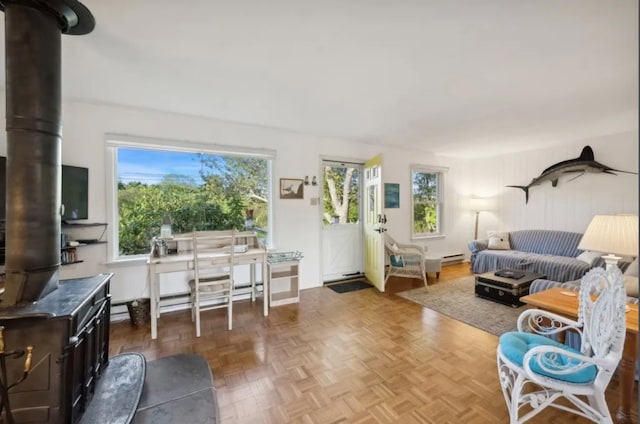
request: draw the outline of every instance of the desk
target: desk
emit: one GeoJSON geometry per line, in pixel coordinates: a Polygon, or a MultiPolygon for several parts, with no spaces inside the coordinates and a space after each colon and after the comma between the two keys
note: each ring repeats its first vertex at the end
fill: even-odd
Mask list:
{"type": "MultiPolygon", "coordinates": [[[[159,275],[163,273],[189,271],[194,269],[194,260],[192,252],[178,250],[178,253],[161,257],[156,257],[150,256],[147,262],[149,271],[148,278],[150,296],[151,334],[152,339],[157,339],[157,322],[160,316],[159,299],[159,275]]],[[[253,288],[255,281],[255,266],[258,262],[262,264],[263,298],[263,310],[264,316],[268,316],[268,300],[269,294],[267,272],[267,251],[262,247],[251,247],[245,252],[234,254],[234,260],[236,265],[251,265],[251,269],[250,276],[253,288]]],[[[223,253],[211,254],[211,260],[214,265],[216,260],[224,257],[223,253]]],[[[188,238],[176,239],[178,242],[191,240],[188,238]]],[[[255,292],[252,292],[252,300],[255,300],[255,292]]]]}
{"type": "MultiPolygon", "coordinates": [[[[630,410],[632,402],[636,359],[637,355],[638,335],[638,304],[629,304],[630,311],[626,313],[626,334],[622,357],[620,363],[620,404],[615,416],[618,423],[632,423],[630,410]]],[[[521,301],[532,306],[568,317],[577,320],[578,312],[578,292],[575,292],[576,296],[569,296],[560,294],[569,290],[558,287],[522,297],[521,301]]]]}

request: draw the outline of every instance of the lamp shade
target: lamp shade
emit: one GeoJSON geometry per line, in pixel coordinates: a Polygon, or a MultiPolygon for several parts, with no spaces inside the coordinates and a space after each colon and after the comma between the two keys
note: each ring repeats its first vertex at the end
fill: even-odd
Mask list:
{"type": "Polygon", "coordinates": [[[578,246],[579,250],[587,250],[617,255],[624,256],[638,256],[638,245],[639,241],[638,228],[638,215],[595,215],[584,234],[578,246]]]}
{"type": "Polygon", "coordinates": [[[486,198],[473,197],[469,199],[469,205],[471,210],[474,211],[478,212],[483,211],[488,211],[492,209],[491,199],[486,198]]]}

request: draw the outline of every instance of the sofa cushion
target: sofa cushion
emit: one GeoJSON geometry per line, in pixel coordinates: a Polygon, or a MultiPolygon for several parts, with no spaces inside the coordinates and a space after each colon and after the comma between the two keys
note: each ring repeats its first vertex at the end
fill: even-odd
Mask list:
{"type": "Polygon", "coordinates": [[[551,230],[519,230],[510,232],[511,249],[526,252],[568,257],[575,258],[582,252],[577,249],[583,235],[579,233],[551,230]]]}
{"type": "Polygon", "coordinates": [[[563,282],[579,279],[590,269],[589,265],[584,262],[573,257],[556,256],[522,252],[513,250],[485,250],[478,253],[473,264],[473,272],[478,273],[493,272],[497,270],[506,268],[511,269],[532,272],[540,274],[551,280],[563,282]]]}
{"type": "Polygon", "coordinates": [[[600,252],[589,251],[587,250],[582,253],[575,258],[581,260],[587,263],[591,267],[593,267],[600,257],[604,254],[600,252]]]}
{"type": "Polygon", "coordinates": [[[488,239],[488,249],[495,250],[508,250],[511,248],[509,240],[509,232],[499,231],[487,231],[488,239]]]}

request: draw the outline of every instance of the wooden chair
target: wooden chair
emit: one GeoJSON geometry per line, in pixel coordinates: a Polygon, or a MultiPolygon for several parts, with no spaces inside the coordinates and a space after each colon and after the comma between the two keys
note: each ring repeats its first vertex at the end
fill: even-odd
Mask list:
{"type": "Polygon", "coordinates": [[[195,321],[196,329],[196,336],[200,337],[201,332],[200,317],[200,312],[213,309],[227,308],[228,324],[228,329],[232,330],[232,302],[234,287],[233,271],[234,257],[234,248],[236,237],[236,230],[227,231],[194,231],[192,236],[194,264],[194,278],[189,283],[192,312],[192,321],[195,321]]]}
{"type": "Polygon", "coordinates": [[[620,270],[616,266],[606,271],[595,267],[582,278],[579,295],[579,313],[576,321],[543,310],[531,309],[522,313],[517,321],[518,331],[505,333],[501,336],[497,350],[498,374],[512,424],[525,422],[549,406],[576,414],[598,423],[613,423],[605,398],[605,391],[622,356],[625,333],[625,308],[626,298],[620,270]],[[545,336],[559,335],[573,330],[581,335],[581,345],[579,351],[545,336]]]}
{"type": "Polygon", "coordinates": [[[387,255],[389,264],[388,270],[385,279],[385,285],[390,276],[395,276],[422,279],[426,290],[427,286],[427,281],[425,269],[426,253],[425,247],[415,244],[404,244],[398,243],[386,233],[384,234],[385,246],[385,251],[387,255]]]}

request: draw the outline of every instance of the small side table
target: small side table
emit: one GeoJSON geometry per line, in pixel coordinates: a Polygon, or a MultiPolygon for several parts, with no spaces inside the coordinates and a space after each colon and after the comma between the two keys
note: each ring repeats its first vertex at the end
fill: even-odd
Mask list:
{"type": "Polygon", "coordinates": [[[436,277],[438,280],[441,271],[442,263],[442,258],[434,256],[425,256],[425,270],[428,279],[428,272],[436,273],[436,277]]]}
{"type": "Polygon", "coordinates": [[[269,284],[269,302],[270,306],[276,306],[299,302],[299,262],[302,257],[301,252],[284,252],[280,253],[269,253],[267,261],[269,284]]]}

